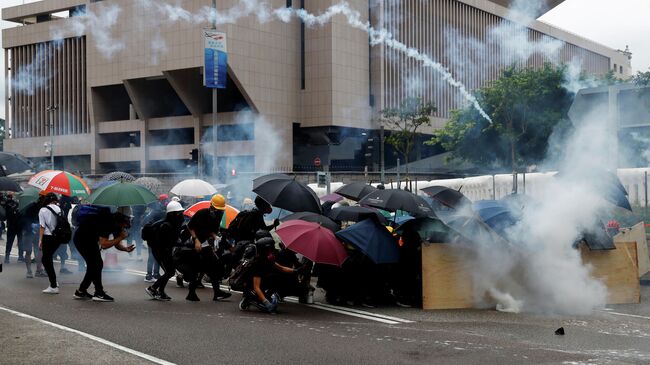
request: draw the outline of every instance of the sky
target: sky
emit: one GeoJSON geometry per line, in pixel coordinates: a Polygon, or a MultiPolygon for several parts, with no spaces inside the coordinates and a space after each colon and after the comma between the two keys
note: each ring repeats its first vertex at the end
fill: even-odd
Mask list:
{"type": "MultiPolygon", "coordinates": [[[[632,63],[633,72],[640,71],[647,71],[650,67],[650,42],[648,38],[650,31],[650,0],[567,0],[540,18],[540,20],[615,49],[624,49],[627,44],[633,54],[632,63]]],[[[4,55],[3,51],[0,57],[0,118],[5,118],[5,104],[4,55]]],[[[35,0],[0,0],[0,8],[12,6],[37,1],[35,0]]],[[[0,21],[0,28],[12,27],[16,24],[0,21]]],[[[0,48],[3,42],[0,38],[0,48]]]]}

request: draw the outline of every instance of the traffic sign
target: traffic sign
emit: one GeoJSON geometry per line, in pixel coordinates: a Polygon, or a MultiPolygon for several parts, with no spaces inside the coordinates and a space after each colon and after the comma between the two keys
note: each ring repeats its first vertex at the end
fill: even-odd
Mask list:
{"type": "Polygon", "coordinates": [[[316,157],[313,162],[316,167],[320,167],[321,165],[321,159],[318,157],[316,157]]]}

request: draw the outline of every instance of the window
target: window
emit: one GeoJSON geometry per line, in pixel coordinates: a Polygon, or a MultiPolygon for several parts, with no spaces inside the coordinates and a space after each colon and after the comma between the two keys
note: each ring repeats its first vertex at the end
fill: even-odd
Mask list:
{"type": "Polygon", "coordinates": [[[623,66],[619,66],[620,70],[621,75],[623,72],[623,66]]]}
{"type": "Polygon", "coordinates": [[[615,71],[613,72],[616,72],[618,67],[617,68],[617,64],[614,64],[613,70],[615,71]]]}
{"type": "MultiPolygon", "coordinates": [[[[300,31],[300,54],[301,76],[301,90],[305,90],[306,83],[305,78],[305,26],[304,21],[301,20],[300,31]]],[[[304,9],[304,0],[301,0],[300,5],[300,9],[304,9]]]]}
{"type": "Polygon", "coordinates": [[[222,142],[229,141],[240,141],[255,140],[254,123],[245,123],[243,124],[235,124],[219,125],[217,131],[217,139],[222,142]]]}
{"type": "Polygon", "coordinates": [[[286,6],[287,8],[291,8],[292,6],[292,0],[287,0],[286,2],[286,6]]]}

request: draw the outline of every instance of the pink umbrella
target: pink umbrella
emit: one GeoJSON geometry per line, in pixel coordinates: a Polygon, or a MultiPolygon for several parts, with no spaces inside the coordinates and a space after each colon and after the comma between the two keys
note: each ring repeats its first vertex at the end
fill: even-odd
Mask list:
{"type": "Polygon", "coordinates": [[[287,248],[304,256],[317,263],[341,266],[347,257],[347,253],[340,241],[336,237],[333,232],[317,223],[309,222],[298,220],[293,220],[282,223],[275,231],[282,240],[287,248]]]}
{"type": "Polygon", "coordinates": [[[343,198],[342,196],[335,193],[330,193],[332,194],[325,195],[319,198],[321,202],[326,202],[328,201],[335,202],[335,203],[340,201],[344,199],[343,198]]]}

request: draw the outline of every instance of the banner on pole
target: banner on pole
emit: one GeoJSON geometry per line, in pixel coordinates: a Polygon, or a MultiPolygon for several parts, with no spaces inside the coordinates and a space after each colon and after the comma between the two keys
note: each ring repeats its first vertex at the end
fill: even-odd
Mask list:
{"type": "Polygon", "coordinates": [[[211,88],[226,88],[227,80],[227,53],[226,34],[222,32],[218,32],[213,29],[204,29],[204,86],[211,88]]]}

